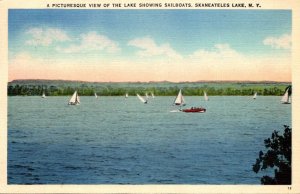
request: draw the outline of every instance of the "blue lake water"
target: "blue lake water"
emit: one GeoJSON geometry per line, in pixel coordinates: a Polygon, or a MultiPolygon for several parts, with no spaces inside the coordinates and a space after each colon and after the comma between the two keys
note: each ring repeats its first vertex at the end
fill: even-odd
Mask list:
{"type": "Polygon", "coordinates": [[[172,105],[174,97],[158,97],[149,100],[149,104],[143,104],[135,97],[131,96],[127,100],[123,97],[81,97],[81,104],[77,106],[67,106],[69,97],[49,97],[45,99],[38,97],[8,97],[8,184],[260,184],[260,178],[263,174],[255,174],[252,170],[252,166],[255,162],[259,151],[264,149],[263,141],[270,136],[274,130],[283,130],[283,125],[291,125],[291,105],[284,105],[280,103],[280,97],[265,97],[259,96],[255,101],[251,97],[231,96],[212,96],[208,102],[204,101],[202,97],[185,97],[189,107],[201,105],[207,109],[207,113],[195,113],[169,112],[177,108],[172,105]]]}

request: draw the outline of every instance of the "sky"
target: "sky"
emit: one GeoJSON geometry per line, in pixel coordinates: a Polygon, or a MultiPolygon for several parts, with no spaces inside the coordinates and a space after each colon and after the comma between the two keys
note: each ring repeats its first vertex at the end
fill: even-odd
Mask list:
{"type": "Polygon", "coordinates": [[[290,10],[133,10],[86,10],[10,9],[8,23],[9,39],[9,81],[17,79],[54,79],[111,82],[142,81],[170,81],[174,82],[207,80],[205,81],[224,80],[257,81],[291,81],[291,43],[292,23],[290,10]]]}

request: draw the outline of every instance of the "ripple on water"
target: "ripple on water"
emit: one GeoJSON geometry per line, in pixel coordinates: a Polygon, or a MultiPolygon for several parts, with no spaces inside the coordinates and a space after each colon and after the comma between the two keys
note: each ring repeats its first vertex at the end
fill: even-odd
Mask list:
{"type": "MultiPolygon", "coordinates": [[[[53,97],[45,99],[30,97],[23,97],[21,102],[17,97],[8,99],[8,184],[260,184],[260,179],[258,175],[252,172],[252,164],[255,160],[259,150],[263,149],[263,140],[271,135],[274,129],[280,130],[284,124],[291,125],[291,107],[283,106],[279,102],[277,97],[261,97],[249,105],[249,97],[215,97],[205,104],[208,111],[204,114],[197,114],[169,113],[175,107],[169,106],[174,99],[170,97],[161,97],[151,100],[147,106],[141,103],[135,98],[129,98],[109,97],[98,100],[88,97],[82,97],[80,106],[72,107],[66,105],[67,97],[53,97]]],[[[188,97],[189,102],[197,104],[199,97],[188,97]]]]}

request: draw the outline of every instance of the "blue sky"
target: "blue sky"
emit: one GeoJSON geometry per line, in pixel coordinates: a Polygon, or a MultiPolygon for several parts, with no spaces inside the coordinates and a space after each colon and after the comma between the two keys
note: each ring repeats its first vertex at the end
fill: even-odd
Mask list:
{"type": "MultiPolygon", "coordinates": [[[[91,65],[97,66],[91,62],[97,60],[109,65],[117,60],[126,60],[126,64],[117,64],[121,66],[128,65],[135,66],[138,61],[146,61],[159,63],[163,66],[167,66],[174,62],[170,58],[176,58],[175,62],[182,59],[182,63],[194,61],[190,56],[208,56],[212,57],[225,51],[234,55],[229,57],[247,57],[252,59],[257,58],[271,58],[275,56],[288,59],[290,55],[291,39],[291,11],[287,10],[51,10],[23,10],[9,10],[9,58],[12,63],[18,55],[25,53],[34,59],[47,60],[60,60],[64,62],[84,57],[91,65]],[[47,36],[48,40],[41,40],[47,36]]],[[[217,67],[219,61],[214,61],[211,65],[217,67]]]]}

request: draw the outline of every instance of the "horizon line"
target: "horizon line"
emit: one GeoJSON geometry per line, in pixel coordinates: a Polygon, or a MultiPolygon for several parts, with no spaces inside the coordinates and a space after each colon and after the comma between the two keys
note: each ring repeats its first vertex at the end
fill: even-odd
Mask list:
{"type": "Polygon", "coordinates": [[[156,81],[91,81],[77,80],[73,80],[55,79],[16,79],[7,82],[10,83],[16,81],[59,81],[74,82],[78,82],[97,83],[157,83],[161,82],[178,83],[195,83],[216,82],[228,82],[226,83],[234,82],[253,83],[292,83],[292,81],[283,81],[265,80],[255,80],[257,81],[251,80],[206,80],[188,81],[170,81],[166,80],[156,81]]]}

